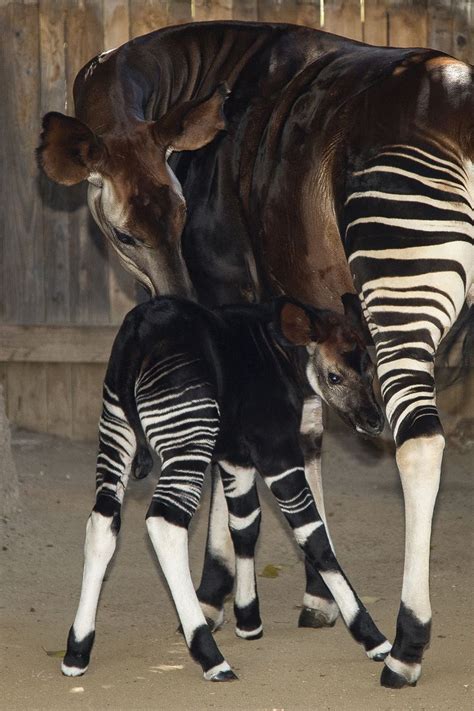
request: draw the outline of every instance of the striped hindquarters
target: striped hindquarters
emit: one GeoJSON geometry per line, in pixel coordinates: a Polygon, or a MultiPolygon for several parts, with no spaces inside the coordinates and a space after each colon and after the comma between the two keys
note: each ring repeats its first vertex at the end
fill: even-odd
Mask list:
{"type": "Polygon", "coordinates": [[[350,175],[350,187],[344,209],[344,239],[354,280],[362,299],[364,312],[376,346],[379,375],[388,418],[398,444],[421,418],[437,418],[433,373],[433,363],[438,344],[453,324],[462,306],[471,282],[474,229],[472,175],[469,166],[450,150],[431,144],[386,146],[361,169],[350,175]]]}
{"type": "Polygon", "coordinates": [[[186,519],[190,518],[198,505],[205,469],[211,460],[219,428],[219,411],[214,392],[200,361],[182,352],[162,359],[144,371],[136,383],[136,397],[137,407],[144,430],[152,448],[161,456],[162,470],[159,482],[152,499],[163,506],[179,510],[186,519]]]}

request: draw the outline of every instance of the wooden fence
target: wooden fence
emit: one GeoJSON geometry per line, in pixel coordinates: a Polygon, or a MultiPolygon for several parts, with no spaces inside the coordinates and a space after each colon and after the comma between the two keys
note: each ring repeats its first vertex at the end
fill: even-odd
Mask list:
{"type": "Polygon", "coordinates": [[[24,427],[77,438],[95,437],[103,374],[117,324],[138,297],[133,281],[121,268],[92,221],[85,203],[85,185],[69,188],[57,187],[38,174],[33,151],[38,141],[41,115],[51,109],[73,114],[72,87],[75,74],[91,56],[164,25],[200,20],[225,19],[295,22],[380,45],[409,46],[431,46],[472,62],[474,6],[469,0],[43,0],[0,1],[0,381],[4,386],[8,415],[12,421],[24,427]]]}

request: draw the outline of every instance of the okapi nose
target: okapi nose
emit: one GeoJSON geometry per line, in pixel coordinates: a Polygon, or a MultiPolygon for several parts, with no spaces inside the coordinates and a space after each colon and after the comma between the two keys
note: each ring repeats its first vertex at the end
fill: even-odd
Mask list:
{"type": "Polygon", "coordinates": [[[373,410],[369,410],[362,413],[362,414],[366,431],[372,434],[376,435],[381,433],[384,427],[384,417],[382,412],[374,412],[373,410]]]}

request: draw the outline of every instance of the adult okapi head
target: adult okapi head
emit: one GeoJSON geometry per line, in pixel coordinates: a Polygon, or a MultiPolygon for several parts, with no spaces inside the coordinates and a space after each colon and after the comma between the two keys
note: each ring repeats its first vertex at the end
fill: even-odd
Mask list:
{"type": "Polygon", "coordinates": [[[123,129],[117,128],[99,135],[78,119],[55,112],[44,115],[41,143],[37,150],[38,164],[49,178],[58,183],[70,186],[85,180],[89,182],[88,201],[93,217],[120,257],[126,268],[154,294],[167,293],[189,296],[193,293],[190,280],[181,252],[180,239],[186,216],[186,206],[180,184],[167,162],[170,152],[198,149],[206,145],[225,127],[223,104],[229,92],[225,84],[220,84],[212,94],[203,100],[185,102],[173,107],[159,121],[148,121],[128,116],[123,129]]]}
{"type": "Polygon", "coordinates": [[[305,362],[305,372],[307,380],[312,389],[347,422],[359,432],[372,435],[380,435],[384,425],[384,416],[375,398],[372,386],[375,370],[363,340],[364,329],[358,297],[352,294],[345,294],[343,298],[345,314],[340,314],[333,311],[316,309],[287,298],[282,297],[279,322],[284,341],[294,346],[305,346],[307,355],[305,362]]]}

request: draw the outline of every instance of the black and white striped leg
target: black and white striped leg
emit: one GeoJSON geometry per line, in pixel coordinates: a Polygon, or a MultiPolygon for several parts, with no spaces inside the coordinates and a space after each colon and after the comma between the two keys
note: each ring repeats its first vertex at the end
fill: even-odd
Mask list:
{"type": "Polygon", "coordinates": [[[237,678],[217,647],[198,600],[191,577],[189,566],[188,541],[188,525],[198,504],[207,463],[200,454],[196,459],[196,450],[173,452],[168,464],[164,457],[162,472],[147,514],[146,520],[148,532],[172,595],[186,642],[192,656],[201,666],[206,680],[217,681],[229,681],[237,678]]]}
{"type": "MultiPolygon", "coordinates": [[[[300,439],[305,461],[305,474],[319,513],[329,534],[325,512],[321,468],[321,452],[323,431],[322,402],[318,395],[305,400],[303,409],[300,433],[300,439]]],[[[300,613],[298,623],[298,627],[315,628],[333,627],[339,614],[339,610],[330,591],[315,568],[305,558],[306,585],[302,609],[300,613]]]]}
{"type": "Polygon", "coordinates": [[[128,480],[135,451],[135,437],[115,396],[105,384],[103,411],[99,425],[99,450],[97,458],[97,483],[96,502],[87,523],[84,553],[85,557],[81,592],[79,606],[67,640],[67,649],[61,669],[65,676],[80,676],[87,670],[95,635],[95,621],[100,592],[105,572],[116,548],[116,538],[120,528],[120,510],[128,480]]]}
{"type": "Polygon", "coordinates": [[[429,643],[431,627],[431,609],[429,591],[429,569],[431,526],[434,507],[439,486],[441,466],[445,438],[439,434],[407,440],[397,450],[397,460],[404,494],[405,508],[405,560],[401,601],[397,622],[396,636],[392,651],[385,661],[385,666],[381,678],[381,685],[393,688],[400,688],[407,685],[415,685],[421,674],[421,664],[424,650],[429,643]]]}
{"type": "Polygon", "coordinates": [[[224,620],[224,601],[232,592],[234,584],[235,566],[235,555],[228,522],[229,515],[221,477],[218,465],[214,464],[212,468],[212,487],[207,542],[201,581],[197,591],[197,595],[206,618],[210,627],[215,631],[221,626],[224,620]]]}
{"type": "Polygon", "coordinates": [[[255,468],[246,468],[233,465],[226,461],[219,461],[229,513],[229,526],[236,556],[236,580],[234,604],[234,610],[236,618],[236,635],[244,639],[251,640],[259,639],[263,633],[263,628],[260,616],[255,573],[255,548],[258,538],[261,519],[261,512],[255,480],[255,468]]]}
{"type": "Polygon", "coordinates": [[[391,645],[377,627],[353,589],[338,563],[331,546],[324,523],[320,517],[312,495],[308,487],[304,472],[302,455],[297,454],[292,458],[279,457],[272,461],[268,456],[261,460],[259,468],[293,531],[296,540],[311,563],[320,574],[336,602],[344,620],[355,640],[363,645],[369,658],[380,660],[390,651],[391,645]]]}

